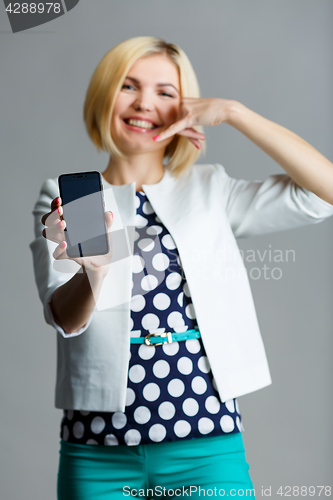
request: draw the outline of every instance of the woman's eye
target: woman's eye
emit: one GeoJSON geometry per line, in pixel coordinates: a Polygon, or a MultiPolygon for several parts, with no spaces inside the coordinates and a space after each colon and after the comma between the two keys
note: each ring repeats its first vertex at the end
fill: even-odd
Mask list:
{"type": "Polygon", "coordinates": [[[133,89],[135,88],[131,85],[127,84],[123,84],[122,89],[133,89]]]}
{"type": "Polygon", "coordinates": [[[161,95],[173,98],[174,96],[170,94],[166,93],[162,92],[164,93],[161,93],[161,95]]]}

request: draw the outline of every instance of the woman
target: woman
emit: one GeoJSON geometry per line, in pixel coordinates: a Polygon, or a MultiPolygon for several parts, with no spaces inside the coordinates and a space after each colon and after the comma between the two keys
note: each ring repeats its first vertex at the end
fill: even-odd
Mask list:
{"type": "Polygon", "coordinates": [[[56,179],[45,181],[34,211],[36,239],[32,244],[36,278],[47,322],[58,330],[58,360],[56,407],[64,409],[58,483],[58,499],[143,497],[156,498],[163,496],[255,496],[242,441],[243,427],[236,398],[269,385],[271,380],[246,273],[235,239],[319,222],[333,214],[333,165],[310,145],[288,130],[260,116],[236,101],[200,98],[195,74],[184,52],[177,46],[152,37],[138,37],[122,42],[105,55],[93,74],[85,100],[84,117],[88,133],[97,148],[111,153],[103,178],[111,252],[105,256],[68,259],[66,252],[63,212],[56,179]],[[240,131],[284,168],[286,174],[272,175],[262,182],[238,180],[229,177],[221,165],[193,165],[203,147],[204,136],[201,127],[225,122],[240,131]]]}

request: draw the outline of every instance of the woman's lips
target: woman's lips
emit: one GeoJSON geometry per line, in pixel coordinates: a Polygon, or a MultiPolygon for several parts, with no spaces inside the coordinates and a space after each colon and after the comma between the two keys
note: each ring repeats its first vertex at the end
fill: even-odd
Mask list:
{"type": "Polygon", "coordinates": [[[131,125],[124,120],[129,120],[127,119],[123,119],[123,121],[127,129],[128,129],[135,132],[144,133],[155,132],[161,126],[155,126],[152,128],[145,128],[133,125],[131,125]]]}

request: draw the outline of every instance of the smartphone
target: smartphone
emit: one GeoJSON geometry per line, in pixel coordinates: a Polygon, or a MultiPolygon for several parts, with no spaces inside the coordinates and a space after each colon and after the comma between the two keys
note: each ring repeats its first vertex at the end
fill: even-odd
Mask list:
{"type": "Polygon", "coordinates": [[[105,207],[101,174],[97,170],[77,173],[63,174],[59,176],[58,180],[60,195],[62,199],[63,214],[63,218],[66,222],[65,235],[67,246],[67,255],[72,258],[94,256],[107,254],[109,251],[109,243],[107,227],[105,216],[105,207]]]}

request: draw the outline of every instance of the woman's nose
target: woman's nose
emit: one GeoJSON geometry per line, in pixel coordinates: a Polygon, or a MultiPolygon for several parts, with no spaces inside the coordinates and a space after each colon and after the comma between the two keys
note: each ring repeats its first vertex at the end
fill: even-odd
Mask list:
{"type": "Polygon", "coordinates": [[[136,99],[134,103],[134,108],[137,110],[148,111],[152,111],[153,109],[153,103],[151,98],[145,93],[142,93],[138,94],[136,99]]]}

